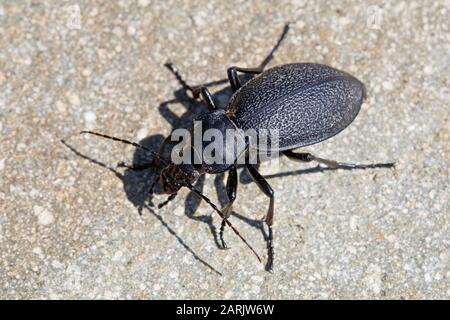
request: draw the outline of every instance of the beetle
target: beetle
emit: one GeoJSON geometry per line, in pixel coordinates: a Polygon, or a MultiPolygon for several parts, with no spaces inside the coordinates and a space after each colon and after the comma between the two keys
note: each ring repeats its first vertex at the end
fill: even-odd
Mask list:
{"type": "MultiPolygon", "coordinates": [[[[192,93],[194,99],[202,97],[209,111],[197,118],[195,123],[202,123],[202,133],[209,129],[215,129],[225,137],[225,130],[254,130],[258,132],[269,128],[276,129],[279,134],[277,147],[269,147],[269,152],[278,152],[293,160],[304,162],[314,161],[332,168],[353,169],[382,168],[393,168],[395,163],[356,164],[339,162],[318,157],[310,153],[298,152],[292,150],[318,143],[334,136],[350,125],[356,117],[366,96],[366,88],[362,82],[348,73],[323,64],[313,63],[293,63],[276,66],[266,70],[265,67],[271,59],[285,37],[290,27],[287,23],[275,47],[259,67],[254,68],[230,67],[227,71],[228,80],[233,93],[226,109],[218,108],[207,86],[222,82],[217,81],[204,85],[192,87],[185,82],[173,64],[167,64],[181,84],[192,93]],[[243,84],[237,72],[253,76],[243,84]]],[[[150,194],[159,180],[163,189],[169,196],[167,200],[159,205],[160,209],[175,197],[180,188],[185,187],[189,188],[209,204],[222,218],[220,237],[222,247],[227,248],[223,236],[226,224],[240,237],[259,259],[258,254],[238,232],[229,221],[237,193],[237,160],[244,154],[244,165],[259,188],[270,199],[265,220],[268,229],[266,270],[272,271],[274,255],[273,240],[273,225],[275,194],[271,186],[259,172],[255,164],[248,161],[248,155],[251,145],[246,136],[241,136],[240,148],[229,147],[230,140],[223,138],[222,158],[227,160],[220,163],[208,161],[206,157],[199,162],[175,163],[137,143],[91,131],[81,131],[87,133],[133,145],[154,154],[155,158],[165,166],[160,175],[154,182],[150,190],[150,194]],[[216,174],[228,171],[226,186],[228,204],[221,211],[204,195],[192,185],[201,174],[216,174]]],[[[118,164],[134,170],[144,170],[154,163],[140,166],[130,166],[118,164]]],[[[196,152],[195,146],[188,144],[185,148],[196,152]]],[[[255,149],[261,152],[264,148],[256,142],[255,149]]],[[[205,142],[201,143],[201,150],[206,147],[205,142]]],[[[196,130],[193,124],[191,131],[196,130]]]]}

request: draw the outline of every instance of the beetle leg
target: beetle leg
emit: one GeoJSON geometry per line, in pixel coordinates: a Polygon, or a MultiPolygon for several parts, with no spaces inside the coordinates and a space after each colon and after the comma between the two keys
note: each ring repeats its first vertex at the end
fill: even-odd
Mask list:
{"type": "MultiPolygon", "coordinates": [[[[225,84],[230,79],[224,79],[213,81],[208,82],[204,84],[196,86],[190,86],[184,79],[179,72],[175,64],[168,62],[164,64],[174,75],[178,81],[184,89],[191,92],[193,99],[198,99],[201,94],[201,87],[207,87],[225,84]]],[[[248,68],[248,69],[236,67],[236,71],[253,74],[257,73],[261,73],[264,69],[270,62],[273,58],[276,51],[278,50],[286,36],[289,30],[290,24],[286,23],[280,36],[276,44],[262,62],[258,68],[248,68]],[[249,72],[245,70],[258,70],[258,72],[249,72]]]]}
{"type": "MultiPolygon", "coordinates": [[[[227,196],[229,201],[226,207],[221,210],[223,215],[227,220],[230,216],[232,211],[232,206],[236,198],[237,192],[237,185],[238,181],[237,176],[237,171],[235,165],[230,169],[227,180],[226,189],[227,196]]],[[[226,224],[226,220],[222,218],[222,221],[219,236],[220,234],[220,239],[223,249],[227,248],[226,243],[223,238],[224,229],[226,224]]]]}
{"type": "Polygon", "coordinates": [[[233,92],[235,92],[242,86],[237,73],[238,71],[243,73],[252,74],[258,74],[262,72],[263,71],[263,67],[250,68],[243,68],[234,66],[229,68],[228,67],[227,73],[231,88],[233,92]]]}
{"type": "Polygon", "coordinates": [[[179,72],[177,67],[173,63],[169,62],[168,62],[164,64],[172,73],[176,78],[178,81],[186,91],[190,91],[193,99],[198,99],[202,93],[201,91],[202,87],[206,87],[224,84],[228,81],[227,79],[223,79],[214,81],[211,81],[202,85],[194,86],[190,86],[184,79],[179,72]]]}
{"type": "Polygon", "coordinates": [[[328,167],[338,169],[356,169],[379,168],[393,168],[395,165],[395,163],[386,163],[364,164],[358,164],[338,162],[333,160],[324,159],[313,155],[309,153],[296,153],[290,150],[281,152],[286,156],[294,160],[305,162],[309,162],[314,161],[324,164],[328,167]]]}
{"type": "Polygon", "coordinates": [[[266,271],[272,271],[273,267],[273,259],[274,255],[273,242],[273,234],[272,230],[274,210],[274,192],[270,185],[265,179],[257,170],[254,166],[250,164],[245,165],[253,179],[259,187],[264,194],[269,197],[270,201],[268,211],[266,216],[265,221],[268,226],[268,238],[267,242],[268,256],[268,261],[266,265],[266,271]]]}
{"type": "Polygon", "coordinates": [[[207,87],[203,86],[200,88],[202,97],[207,105],[207,106],[210,112],[211,111],[217,110],[217,108],[215,104],[212,96],[207,87]]]}

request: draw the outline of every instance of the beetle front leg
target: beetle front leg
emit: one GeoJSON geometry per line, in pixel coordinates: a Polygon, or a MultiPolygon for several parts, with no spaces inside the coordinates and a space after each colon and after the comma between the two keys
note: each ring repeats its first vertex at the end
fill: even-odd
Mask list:
{"type": "Polygon", "coordinates": [[[267,242],[268,256],[268,260],[266,266],[266,271],[272,271],[273,269],[274,252],[273,245],[273,233],[272,229],[274,212],[274,192],[270,185],[265,179],[257,170],[254,166],[250,164],[245,165],[253,179],[259,187],[264,194],[270,199],[268,211],[266,216],[265,221],[268,226],[268,238],[267,242]]]}
{"type": "Polygon", "coordinates": [[[192,99],[196,100],[197,99],[202,95],[202,88],[204,88],[217,85],[221,85],[227,83],[227,79],[224,79],[213,81],[208,82],[201,85],[194,86],[190,86],[184,79],[179,72],[177,67],[173,63],[169,62],[168,62],[164,64],[172,73],[176,78],[178,81],[186,91],[190,91],[192,95],[192,99]]]}
{"type": "Polygon", "coordinates": [[[395,165],[395,163],[386,163],[364,164],[358,164],[338,162],[333,160],[324,159],[313,155],[309,153],[297,153],[290,150],[281,152],[285,155],[291,159],[298,161],[307,162],[315,161],[324,164],[328,167],[336,169],[357,169],[380,168],[393,168],[395,165]]]}
{"type": "MultiPolygon", "coordinates": [[[[221,210],[223,215],[227,220],[230,216],[232,211],[232,206],[236,198],[237,192],[237,185],[238,181],[237,176],[237,171],[234,165],[229,172],[227,180],[226,188],[227,196],[229,201],[226,207],[221,210]]],[[[226,224],[226,220],[222,218],[222,221],[219,235],[223,250],[227,247],[226,243],[223,238],[224,229],[226,224]]]]}

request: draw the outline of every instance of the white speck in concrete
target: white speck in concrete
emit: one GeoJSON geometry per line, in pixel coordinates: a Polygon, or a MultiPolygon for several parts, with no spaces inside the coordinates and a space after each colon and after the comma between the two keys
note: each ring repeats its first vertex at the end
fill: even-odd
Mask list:
{"type": "Polygon", "coordinates": [[[33,208],[34,212],[38,219],[38,223],[45,226],[49,225],[54,222],[54,217],[52,213],[48,208],[37,205],[36,204],[33,208]]]}
{"type": "Polygon", "coordinates": [[[368,267],[367,273],[364,279],[364,282],[369,289],[373,291],[373,293],[378,294],[381,292],[382,281],[381,278],[381,270],[379,266],[372,264],[368,267]]]}
{"type": "Polygon", "coordinates": [[[60,298],[60,297],[57,293],[53,292],[50,292],[49,297],[51,300],[59,300],[60,298]]]}
{"type": "Polygon", "coordinates": [[[76,93],[72,92],[67,92],[66,95],[66,97],[71,105],[75,107],[79,106],[81,102],[79,97],[76,93]]]}
{"type": "Polygon", "coordinates": [[[27,146],[27,145],[21,142],[19,144],[18,142],[16,149],[17,147],[17,151],[21,152],[26,150],[27,146]]]}
{"type": "Polygon", "coordinates": [[[90,12],[90,16],[94,17],[97,16],[98,12],[98,10],[95,6],[90,12]]]}
{"type": "Polygon", "coordinates": [[[87,217],[85,217],[82,222],[84,226],[85,225],[89,225],[91,222],[91,220],[87,217]]]}
{"type": "Polygon", "coordinates": [[[121,37],[125,34],[124,33],[123,29],[117,26],[115,28],[114,26],[113,32],[116,36],[120,38],[121,37]]]}
{"type": "Polygon", "coordinates": [[[0,85],[3,85],[5,82],[6,81],[6,77],[3,72],[0,71],[0,85]]]}
{"type": "Polygon", "coordinates": [[[427,75],[432,75],[434,71],[432,66],[430,65],[426,65],[423,70],[423,72],[427,75]]]}
{"type": "Polygon", "coordinates": [[[109,300],[113,298],[113,293],[111,291],[107,290],[104,292],[104,297],[105,299],[109,299],[109,300]]]}
{"type": "Polygon", "coordinates": [[[264,279],[263,277],[255,275],[256,276],[253,276],[251,277],[252,281],[256,282],[257,283],[262,283],[264,279]]]}
{"type": "Polygon", "coordinates": [[[252,291],[254,294],[258,294],[260,291],[260,287],[256,285],[253,285],[252,287],[252,291]]]}
{"type": "Polygon", "coordinates": [[[85,121],[87,125],[91,125],[91,126],[95,124],[96,120],[96,114],[92,111],[88,111],[83,114],[84,118],[85,121]]]}
{"type": "Polygon", "coordinates": [[[4,170],[5,166],[5,159],[1,159],[0,162],[0,171],[4,170]]]}
{"type": "Polygon", "coordinates": [[[127,29],[127,31],[128,35],[133,36],[136,34],[136,27],[135,29],[134,25],[129,25],[127,29]]]}
{"type": "Polygon", "coordinates": [[[181,215],[182,217],[184,213],[184,209],[180,206],[178,206],[174,211],[174,215],[180,217],[181,215]]]}
{"type": "Polygon", "coordinates": [[[59,269],[63,267],[64,265],[60,262],[57,260],[53,260],[51,264],[52,266],[53,267],[57,269],[59,269]]]}
{"type": "Polygon", "coordinates": [[[265,161],[261,163],[259,170],[260,170],[261,174],[265,175],[269,175],[279,173],[281,168],[280,165],[280,157],[275,157],[277,158],[270,159],[269,161],[265,161]]]}
{"type": "Polygon", "coordinates": [[[353,20],[346,16],[339,18],[339,23],[343,26],[345,26],[351,23],[353,20]]]}
{"type": "Polygon", "coordinates": [[[162,288],[161,287],[158,283],[153,285],[153,289],[154,291],[158,291],[162,288]]]}
{"type": "Polygon", "coordinates": [[[384,81],[382,84],[384,89],[388,91],[392,91],[394,88],[394,86],[392,82],[388,81],[384,81]]]}
{"type": "Polygon", "coordinates": [[[359,224],[358,221],[358,216],[354,215],[352,216],[351,217],[349,223],[350,227],[352,231],[357,231],[358,229],[359,224]]]}
{"type": "Polygon", "coordinates": [[[150,4],[150,0],[138,0],[138,5],[141,7],[146,7],[150,4]]]}
{"type": "Polygon", "coordinates": [[[348,248],[348,250],[351,254],[355,254],[357,253],[357,249],[353,246],[351,244],[348,248]]]}
{"type": "Polygon", "coordinates": [[[55,105],[56,105],[56,109],[60,112],[62,113],[66,112],[66,104],[60,100],[58,100],[55,105]]]}
{"type": "Polygon", "coordinates": [[[92,71],[88,68],[84,68],[81,73],[82,73],[83,76],[87,78],[88,77],[91,75],[92,71]]]}
{"type": "Polygon", "coordinates": [[[41,247],[37,247],[33,248],[32,252],[40,257],[41,257],[43,256],[43,252],[41,247]]]}
{"type": "Polygon", "coordinates": [[[148,134],[148,129],[146,128],[142,128],[140,129],[139,129],[136,135],[137,140],[140,141],[146,138],[148,134]]]}
{"type": "Polygon", "coordinates": [[[113,261],[117,262],[120,261],[123,255],[123,252],[120,250],[116,252],[113,257],[112,260],[113,261]]]}

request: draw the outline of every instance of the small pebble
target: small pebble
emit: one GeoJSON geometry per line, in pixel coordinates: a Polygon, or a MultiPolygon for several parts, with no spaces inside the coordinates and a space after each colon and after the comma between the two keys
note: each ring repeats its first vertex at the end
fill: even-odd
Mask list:
{"type": "Polygon", "coordinates": [[[92,124],[95,123],[96,119],[96,114],[92,111],[88,111],[83,114],[85,122],[88,124],[92,124]]]}
{"type": "Polygon", "coordinates": [[[150,4],[150,0],[138,0],[138,5],[141,7],[146,7],[150,4]]]}
{"type": "Polygon", "coordinates": [[[45,226],[49,225],[54,222],[54,217],[52,213],[45,207],[44,207],[36,205],[33,207],[34,213],[38,219],[38,223],[45,226]]]}

